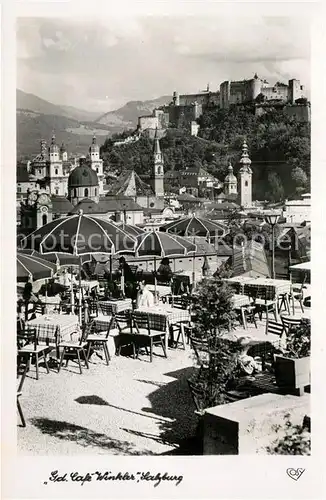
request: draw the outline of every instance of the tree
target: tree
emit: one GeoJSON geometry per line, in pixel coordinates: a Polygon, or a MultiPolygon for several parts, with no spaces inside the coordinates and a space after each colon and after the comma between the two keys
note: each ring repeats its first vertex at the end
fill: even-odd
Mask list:
{"type": "Polygon", "coordinates": [[[269,187],[267,193],[267,197],[270,201],[275,202],[279,201],[284,199],[284,189],[280,178],[278,174],[274,172],[270,172],[268,175],[268,181],[269,187]]]}
{"type": "Polygon", "coordinates": [[[226,389],[229,383],[234,377],[237,364],[237,356],[238,348],[236,343],[228,343],[222,334],[226,332],[232,328],[236,315],[233,309],[231,298],[233,294],[232,290],[218,277],[204,278],[197,286],[196,293],[192,297],[192,310],[195,316],[196,333],[200,338],[204,338],[207,343],[208,363],[207,369],[201,370],[198,378],[196,381],[202,393],[203,400],[202,403],[205,408],[223,403],[226,397],[225,395],[226,389]]]}
{"type": "Polygon", "coordinates": [[[304,172],[302,168],[298,167],[297,167],[292,170],[291,175],[292,178],[295,183],[296,192],[299,193],[303,191],[304,191],[307,186],[308,182],[308,178],[306,173],[304,172]]]}

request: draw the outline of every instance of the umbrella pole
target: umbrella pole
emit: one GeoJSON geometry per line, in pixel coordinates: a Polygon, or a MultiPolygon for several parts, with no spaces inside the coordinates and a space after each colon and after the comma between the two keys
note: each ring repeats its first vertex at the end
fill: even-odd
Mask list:
{"type": "Polygon", "coordinates": [[[156,268],[156,256],[154,256],[154,293],[155,297],[154,298],[156,304],[157,298],[157,285],[156,268]]]}
{"type": "Polygon", "coordinates": [[[73,283],[73,275],[72,271],[73,269],[71,266],[71,280],[70,284],[71,292],[71,314],[74,314],[74,300],[73,283]]]}
{"type": "MultiPolygon", "coordinates": [[[[192,278],[192,288],[194,291],[195,285],[195,262],[196,252],[194,252],[193,255],[193,261],[192,278]]],[[[193,242],[195,245],[195,238],[194,236],[193,242]]]]}
{"type": "Polygon", "coordinates": [[[112,282],[112,254],[110,254],[109,267],[110,265],[110,282],[112,282]]]}
{"type": "Polygon", "coordinates": [[[82,303],[81,294],[81,275],[82,263],[82,259],[80,255],[79,262],[79,323],[81,324],[82,315],[81,312],[82,303]]]}
{"type": "Polygon", "coordinates": [[[121,279],[121,291],[124,298],[125,292],[125,279],[124,270],[124,266],[122,266],[121,279]]]}

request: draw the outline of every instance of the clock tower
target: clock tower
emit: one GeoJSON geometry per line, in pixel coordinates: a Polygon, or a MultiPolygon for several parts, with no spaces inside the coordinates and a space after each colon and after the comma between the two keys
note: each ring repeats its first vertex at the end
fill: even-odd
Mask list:
{"type": "Polygon", "coordinates": [[[52,221],[53,219],[52,209],[52,205],[51,200],[48,194],[44,192],[40,192],[38,196],[36,203],[36,221],[37,229],[52,221]]]}

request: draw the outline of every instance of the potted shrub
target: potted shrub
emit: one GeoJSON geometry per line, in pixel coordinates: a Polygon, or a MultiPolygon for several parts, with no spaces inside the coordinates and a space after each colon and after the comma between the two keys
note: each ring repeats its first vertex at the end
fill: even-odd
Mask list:
{"type": "Polygon", "coordinates": [[[299,327],[290,330],[287,336],[287,346],[282,355],[275,355],[275,376],[277,385],[282,388],[290,390],[299,390],[303,392],[304,387],[310,385],[310,361],[311,339],[311,324],[309,320],[303,319],[299,327]]]}
{"type": "Polygon", "coordinates": [[[290,416],[288,413],[285,417],[285,426],[279,425],[275,430],[278,435],[278,437],[266,450],[268,454],[287,455],[311,455],[311,441],[310,426],[306,424],[306,416],[302,425],[296,425],[291,422],[290,416]]]}
{"type": "Polygon", "coordinates": [[[203,409],[224,403],[226,400],[225,392],[230,380],[234,379],[234,375],[237,365],[237,359],[238,345],[235,343],[229,343],[223,338],[223,334],[231,330],[236,317],[231,298],[233,294],[232,290],[221,279],[214,277],[204,279],[197,284],[196,292],[192,297],[192,313],[195,317],[195,332],[192,333],[205,340],[206,351],[203,352],[204,359],[202,360],[205,368],[200,370],[199,376],[195,380],[198,390],[201,394],[202,405],[203,409]]]}

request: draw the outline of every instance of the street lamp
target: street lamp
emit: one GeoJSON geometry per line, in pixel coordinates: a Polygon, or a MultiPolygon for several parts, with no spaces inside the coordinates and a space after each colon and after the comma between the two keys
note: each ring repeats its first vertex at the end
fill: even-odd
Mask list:
{"type": "Polygon", "coordinates": [[[270,212],[272,213],[265,214],[265,220],[272,228],[272,278],[275,279],[275,227],[280,217],[280,214],[276,212],[270,212]]]}

